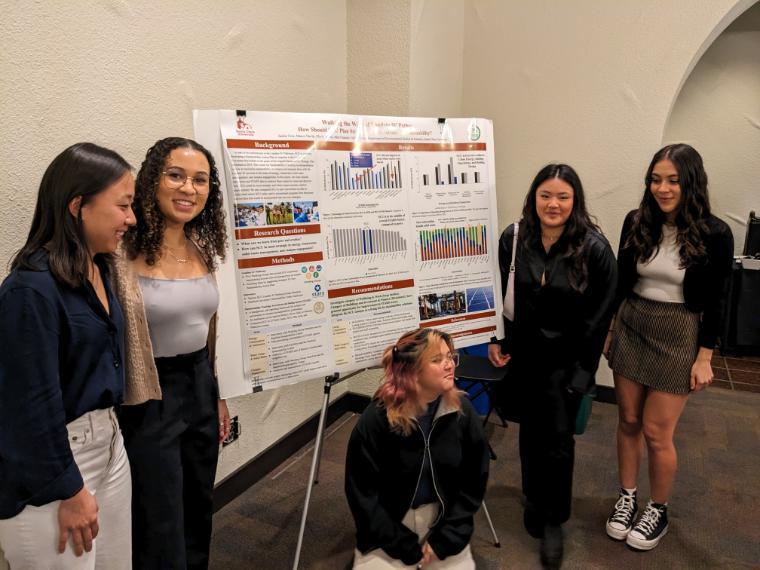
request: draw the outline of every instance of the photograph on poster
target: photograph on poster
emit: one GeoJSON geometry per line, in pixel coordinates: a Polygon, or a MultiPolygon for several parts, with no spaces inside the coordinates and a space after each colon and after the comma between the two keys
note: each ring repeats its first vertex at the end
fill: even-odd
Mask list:
{"type": "Polygon", "coordinates": [[[235,218],[235,227],[241,228],[248,227],[259,227],[267,225],[265,207],[263,203],[250,202],[252,203],[241,203],[235,204],[234,212],[235,218]]]}
{"type": "Polygon", "coordinates": [[[419,303],[420,319],[422,321],[440,317],[466,313],[467,309],[465,298],[465,293],[462,291],[452,291],[440,293],[431,293],[419,296],[419,303]]]}
{"type": "Polygon", "coordinates": [[[266,219],[268,225],[277,225],[294,223],[294,212],[292,203],[288,202],[280,202],[278,203],[267,203],[265,207],[266,209],[266,219]]]}
{"type": "Polygon", "coordinates": [[[318,203],[315,201],[299,201],[293,203],[293,214],[295,223],[310,223],[319,221],[319,216],[318,203]]]}
{"type": "Polygon", "coordinates": [[[493,287],[476,287],[474,288],[468,288],[466,292],[467,308],[468,312],[473,312],[491,310],[495,309],[493,287]]]}

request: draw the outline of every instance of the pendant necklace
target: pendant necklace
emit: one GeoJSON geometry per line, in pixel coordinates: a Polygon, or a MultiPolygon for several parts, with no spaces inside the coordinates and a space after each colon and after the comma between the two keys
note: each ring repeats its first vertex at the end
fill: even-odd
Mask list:
{"type": "Polygon", "coordinates": [[[167,251],[172,258],[178,263],[183,264],[187,263],[189,260],[189,253],[187,249],[187,240],[184,247],[186,257],[182,258],[183,257],[177,257],[169,246],[165,246],[167,251]]]}

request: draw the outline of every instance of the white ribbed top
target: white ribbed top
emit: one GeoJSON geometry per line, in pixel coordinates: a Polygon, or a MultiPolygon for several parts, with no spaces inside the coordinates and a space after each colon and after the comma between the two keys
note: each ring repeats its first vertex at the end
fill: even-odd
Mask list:
{"type": "Polygon", "coordinates": [[[148,322],[154,357],[167,357],[194,352],[204,347],[207,343],[210,321],[218,306],[219,294],[213,277],[209,274],[198,278],[184,279],[162,279],[139,276],[139,285],[142,290],[146,317],[148,322]]]}
{"type": "Polygon", "coordinates": [[[634,286],[633,291],[639,296],[656,301],[665,302],[684,303],[683,291],[683,282],[686,270],[679,268],[680,263],[679,248],[676,243],[676,227],[664,224],[662,238],[655,256],[647,261],[637,263],[638,280],[634,286]]]}

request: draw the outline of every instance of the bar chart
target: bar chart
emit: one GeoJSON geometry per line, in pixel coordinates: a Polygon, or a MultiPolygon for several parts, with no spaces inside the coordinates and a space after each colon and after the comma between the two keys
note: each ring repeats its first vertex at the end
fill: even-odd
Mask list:
{"type": "Polygon", "coordinates": [[[487,230],[484,224],[470,226],[449,228],[439,228],[428,230],[422,230],[418,231],[420,261],[427,261],[484,255],[488,254],[487,230]]]}
{"type": "Polygon", "coordinates": [[[329,165],[329,186],[332,191],[355,190],[374,190],[397,189],[404,188],[401,173],[401,164],[399,159],[372,164],[374,163],[371,153],[363,153],[359,155],[349,155],[349,161],[337,160],[331,161],[329,165]]]}
{"type": "Polygon", "coordinates": [[[467,184],[477,184],[481,183],[481,173],[479,170],[465,169],[459,164],[455,164],[453,156],[450,156],[448,161],[445,165],[439,162],[433,164],[433,173],[422,173],[422,186],[437,186],[467,184]]]}
{"type": "Polygon", "coordinates": [[[334,258],[368,255],[401,252],[406,251],[406,240],[399,231],[379,229],[353,228],[332,229],[333,245],[332,249],[334,258]]]}

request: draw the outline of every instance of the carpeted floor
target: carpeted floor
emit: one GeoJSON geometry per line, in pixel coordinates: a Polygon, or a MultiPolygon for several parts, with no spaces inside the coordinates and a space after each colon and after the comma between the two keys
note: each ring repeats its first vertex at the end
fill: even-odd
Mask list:
{"type": "MultiPolygon", "coordinates": [[[[670,510],[670,532],[656,549],[648,553],[631,552],[625,545],[608,539],[604,531],[605,520],[617,494],[614,436],[617,411],[615,405],[595,403],[587,434],[577,438],[574,513],[566,526],[565,569],[709,569],[760,568],[760,394],[714,389],[691,397],[677,432],[680,468],[670,510]]],[[[309,447],[215,514],[211,568],[220,570],[251,569],[274,570],[292,567],[312,453],[309,447]]],[[[539,569],[538,542],[523,532],[517,443],[518,425],[505,429],[492,424],[488,430],[498,459],[491,464],[491,476],[486,501],[501,542],[501,548],[495,548],[483,513],[478,513],[472,547],[478,569],[539,569]]],[[[321,465],[320,483],[314,487],[299,568],[332,570],[350,568],[353,548],[353,522],[343,494],[343,469],[346,442],[356,418],[349,414],[329,427],[321,465]]],[[[640,495],[644,502],[649,494],[645,476],[640,478],[640,495]]]]}

